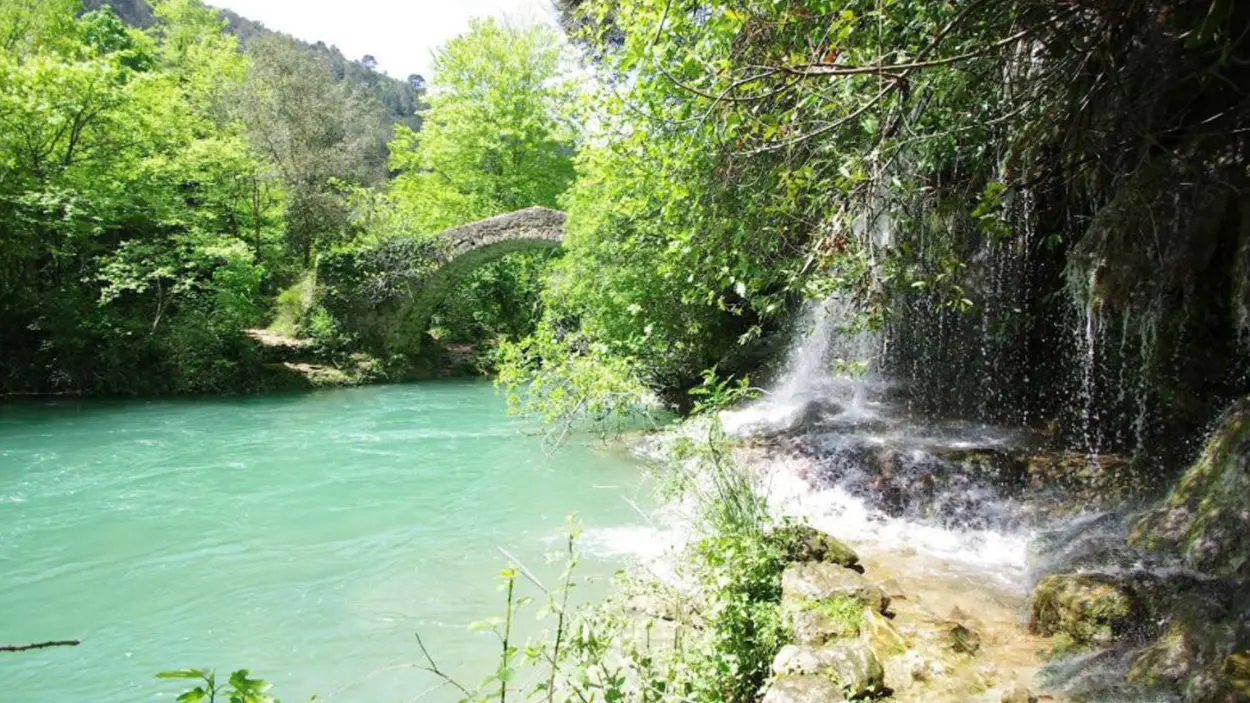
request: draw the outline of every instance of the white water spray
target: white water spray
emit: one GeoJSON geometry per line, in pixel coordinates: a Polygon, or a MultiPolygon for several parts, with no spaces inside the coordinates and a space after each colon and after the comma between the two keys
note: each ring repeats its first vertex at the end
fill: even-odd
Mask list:
{"type": "Polygon", "coordinates": [[[853,304],[838,295],[822,301],[812,301],[805,306],[786,357],[784,371],[775,386],[759,401],[739,410],[723,413],[722,420],[728,433],[742,435],[773,434],[797,430],[827,421],[846,423],[870,421],[876,418],[876,409],[871,397],[875,379],[873,359],[879,346],[878,335],[858,328],[855,323],[853,304]]]}

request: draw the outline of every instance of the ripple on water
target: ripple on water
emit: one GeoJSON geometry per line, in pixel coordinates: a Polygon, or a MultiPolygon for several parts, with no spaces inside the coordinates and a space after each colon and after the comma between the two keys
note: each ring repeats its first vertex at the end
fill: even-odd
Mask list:
{"type": "MultiPolygon", "coordinates": [[[[85,643],[71,652],[0,660],[6,700],[110,703],[169,698],[170,687],[153,681],[154,672],[185,666],[249,667],[275,682],[282,697],[292,701],[350,686],[353,702],[378,703],[430,686],[430,676],[410,670],[369,679],[370,672],[417,660],[412,631],[422,627],[456,674],[475,681],[492,664],[479,636],[464,629],[470,623],[500,612],[495,576],[506,561],[496,548],[503,546],[546,579],[559,573],[543,559],[567,514],[578,512],[590,531],[638,527],[644,521],[625,499],[636,498],[639,468],[628,459],[578,445],[548,459],[487,383],[440,383],[257,398],[7,407],[0,428],[0,612],[5,612],[4,639],[25,641],[80,636],[85,643]]],[[[611,573],[626,557],[606,552],[586,555],[583,573],[611,573]]],[[[441,691],[426,699],[438,703],[457,698],[441,691]]]]}

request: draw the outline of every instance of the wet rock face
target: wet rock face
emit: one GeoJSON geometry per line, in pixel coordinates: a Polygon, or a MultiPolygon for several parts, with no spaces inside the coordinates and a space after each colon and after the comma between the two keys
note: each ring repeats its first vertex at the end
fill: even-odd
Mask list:
{"type": "Polygon", "coordinates": [[[1109,646],[1118,637],[1140,622],[1143,612],[1134,593],[1117,579],[1101,574],[1053,574],[1042,580],[1032,594],[1029,628],[1033,632],[1044,636],[1065,635],[1077,646],[1109,646]]]}
{"type": "Polygon", "coordinates": [[[896,446],[853,434],[826,431],[794,438],[787,448],[816,465],[806,478],[816,486],[826,488],[836,486],[861,499],[886,516],[936,524],[947,528],[1012,529],[1049,514],[1067,514],[1095,506],[1121,503],[1132,487],[1125,457],[1114,455],[1091,455],[1067,451],[1041,451],[1014,445],[973,447],[947,446],[938,441],[922,446],[896,446]]]}
{"type": "Polygon", "coordinates": [[[1250,578],[1250,475],[1250,398],[1243,398],[1225,412],[1197,461],[1184,473],[1162,504],[1144,514],[1134,527],[1128,541],[1136,547],[1181,555],[1192,568],[1219,576],[1243,579],[1250,578]]]}
{"type": "Polygon", "coordinates": [[[1250,700],[1250,668],[1241,668],[1238,663],[1250,663],[1250,625],[1227,609],[1227,604],[1219,602],[1222,594],[1199,588],[1175,596],[1162,618],[1164,625],[1159,636],[1134,653],[1128,671],[1128,681],[1148,687],[1169,689],[1181,693],[1187,701],[1217,701],[1250,700]]]}
{"type": "Polygon", "coordinates": [[[962,450],[936,453],[917,449],[900,449],[875,444],[852,435],[828,433],[800,438],[793,449],[820,467],[818,474],[807,477],[818,487],[839,486],[890,517],[904,517],[954,527],[984,528],[998,523],[1002,517],[999,507],[1003,489],[995,483],[1001,476],[1013,474],[1018,461],[1011,454],[986,451],[962,450]]]}

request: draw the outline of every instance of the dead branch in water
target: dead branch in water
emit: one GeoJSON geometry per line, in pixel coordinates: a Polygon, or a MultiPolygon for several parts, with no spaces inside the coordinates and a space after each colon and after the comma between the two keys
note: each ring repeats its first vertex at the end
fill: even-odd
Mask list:
{"type": "Polygon", "coordinates": [[[80,640],[61,640],[59,641],[50,641],[18,645],[0,645],[0,652],[14,652],[56,647],[79,646],[80,640]]]}

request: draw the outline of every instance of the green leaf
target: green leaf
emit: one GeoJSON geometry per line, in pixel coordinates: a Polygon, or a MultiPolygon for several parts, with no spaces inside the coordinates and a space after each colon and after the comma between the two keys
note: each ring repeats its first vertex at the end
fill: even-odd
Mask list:
{"type": "Polygon", "coordinates": [[[182,669],[158,673],[155,678],[162,679],[201,679],[208,678],[208,674],[207,670],[197,669],[182,669]]]}

